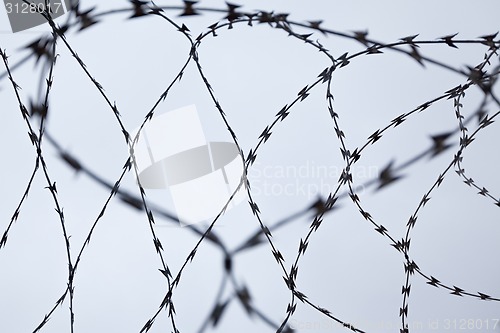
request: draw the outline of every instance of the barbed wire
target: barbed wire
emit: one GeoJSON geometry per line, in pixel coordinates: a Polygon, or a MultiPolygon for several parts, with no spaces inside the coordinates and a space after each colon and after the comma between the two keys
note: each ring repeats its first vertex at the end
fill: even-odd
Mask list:
{"type": "Polygon", "coordinates": [[[370,38],[367,32],[344,33],[323,27],[321,21],[299,22],[289,20],[288,14],[263,11],[245,12],[237,5],[228,3],[226,8],[203,7],[192,1],[185,1],[180,6],[159,6],[151,2],[131,0],[126,8],[120,8],[99,12],[94,9],[82,9],[84,1],[73,7],[66,23],[59,27],[48,12],[42,13],[51,27],[52,35],[38,38],[26,47],[32,53],[15,64],[9,64],[7,50],[0,50],[5,69],[0,79],[7,78],[10,82],[35,152],[35,165],[21,198],[0,241],[0,250],[8,245],[8,237],[32,188],[34,178],[41,168],[61,226],[68,266],[67,286],[32,332],[41,331],[58,308],[67,298],[70,321],[70,332],[74,331],[77,318],[73,306],[74,296],[74,281],[79,264],[110,204],[117,197],[124,204],[143,212],[147,220],[153,245],[161,265],[160,271],[166,279],[166,288],[162,292],[164,296],[157,309],[145,323],[140,332],[147,332],[155,325],[155,321],[165,309],[174,332],[182,331],[177,322],[173,298],[176,289],[182,282],[181,276],[194,259],[204,241],[210,242],[220,250],[224,259],[224,272],[212,307],[202,322],[199,332],[205,331],[209,325],[217,326],[231,301],[238,300],[250,315],[254,315],[277,332],[294,332],[290,322],[299,302],[311,308],[351,331],[364,332],[370,331],[356,326],[330,309],[322,307],[297,284],[300,263],[316,232],[320,231],[324,217],[341,208],[337,202],[349,198],[361,215],[401,256],[404,264],[405,280],[402,287],[402,303],[398,313],[401,318],[401,332],[410,332],[407,319],[412,277],[417,274],[428,284],[456,295],[491,301],[500,301],[500,295],[491,296],[485,292],[471,292],[458,287],[451,281],[442,282],[429,273],[421,270],[410,254],[411,233],[432,194],[453,171],[482,196],[500,207],[500,201],[490,192],[488,184],[477,184],[465,171],[463,161],[466,149],[483,129],[492,124],[500,111],[491,114],[483,109],[487,102],[493,102],[500,110],[500,102],[494,91],[500,67],[497,53],[500,43],[497,34],[485,35],[476,39],[460,39],[454,34],[431,40],[419,40],[417,35],[404,37],[395,42],[386,43],[370,38]],[[185,229],[199,238],[176,273],[172,272],[155,228],[157,218],[180,224],[175,214],[149,201],[140,180],[134,153],[134,147],[144,126],[153,118],[159,105],[167,99],[172,87],[179,82],[190,63],[195,65],[201,79],[227,130],[238,149],[245,170],[239,184],[219,213],[205,229],[195,225],[188,225],[185,229]],[[312,82],[308,82],[288,103],[277,111],[272,122],[265,126],[254,146],[245,153],[217,95],[202,66],[203,57],[198,48],[215,36],[223,36],[222,29],[237,29],[242,25],[249,26],[260,25],[283,31],[286,35],[318,51],[331,63],[312,82]],[[70,37],[75,30],[82,34],[88,28],[115,14],[128,14],[130,19],[157,17],[176,30],[190,43],[190,49],[181,68],[144,117],[136,136],[132,137],[122,121],[118,105],[110,99],[98,79],[73,47],[70,37]],[[314,91],[323,89],[326,97],[324,110],[331,117],[331,127],[337,138],[341,156],[345,165],[333,191],[273,223],[265,223],[247,175],[263,146],[272,141],[272,134],[279,127],[284,125],[289,114],[314,91]],[[452,159],[425,193],[406,223],[405,237],[399,239],[369,213],[356,189],[351,170],[362,157],[364,152],[375,144],[387,133],[412,117],[427,110],[433,105],[452,101],[457,123],[446,132],[433,135],[431,146],[396,167],[390,160],[378,176],[365,182],[361,187],[379,190],[398,181],[400,173],[425,157],[433,158],[452,148],[451,140],[454,134],[460,136],[458,148],[452,159]],[[463,82],[401,114],[371,134],[361,146],[352,148],[348,145],[339,113],[335,110],[332,83],[337,72],[354,65],[361,56],[379,55],[391,51],[411,58],[423,67],[429,64],[459,75],[463,78],[463,82]],[[66,151],[46,126],[46,119],[50,113],[49,99],[53,82],[53,69],[57,66],[58,48],[65,48],[74,58],[82,72],[91,82],[112,113],[128,147],[129,155],[123,163],[122,172],[116,181],[108,181],[78,157],[66,151]],[[71,169],[87,176],[109,192],[82,245],[76,252],[72,251],[64,213],[54,179],[44,158],[43,142],[48,142],[57,152],[61,160],[71,169]],[[237,280],[233,268],[239,254],[264,245],[268,246],[290,294],[290,301],[282,311],[284,317],[280,322],[260,309],[252,302],[251,289],[237,280]],[[234,249],[230,251],[214,228],[238,191],[246,191],[257,229],[234,249]],[[472,44],[486,49],[479,64],[466,70],[458,68],[423,54],[422,47],[430,45],[458,48],[465,44],[472,44]],[[20,94],[13,72],[33,57],[36,61],[45,85],[38,86],[44,96],[27,107],[20,94]],[[299,240],[295,257],[287,260],[273,238],[273,232],[290,224],[313,212],[308,231],[299,240]],[[357,42],[365,48],[357,53],[335,56],[311,36],[316,32],[357,42]],[[194,39],[188,26],[178,23],[171,15],[192,16],[215,12],[224,16],[194,39]],[[478,88],[483,94],[481,105],[467,118],[462,113],[464,94],[473,87],[478,88]],[[136,175],[139,196],[120,188],[125,175],[130,172],[136,175]],[[224,298],[224,292],[230,284],[235,292],[224,298]],[[474,119],[478,123],[470,135],[467,126],[474,126],[474,119]],[[39,120],[38,133],[31,123],[39,120]],[[312,33],[299,33],[298,29],[306,29],[312,33]]]}

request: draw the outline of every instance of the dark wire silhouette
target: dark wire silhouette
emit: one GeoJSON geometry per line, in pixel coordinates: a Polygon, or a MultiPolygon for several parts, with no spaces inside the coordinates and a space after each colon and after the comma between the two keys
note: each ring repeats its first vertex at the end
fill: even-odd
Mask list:
{"type": "MultiPolygon", "coordinates": [[[[277,332],[294,332],[289,323],[299,302],[316,310],[351,331],[365,332],[362,327],[357,328],[346,319],[339,318],[333,311],[320,307],[296,285],[300,262],[321,226],[324,217],[343,207],[338,202],[350,200],[358,209],[362,217],[401,254],[405,271],[399,315],[401,319],[401,332],[409,332],[407,319],[412,278],[417,274],[428,284],[458,296],[467,296],[481,300],[500,301],[499,296],[491,296],[482,292],[469,292],[448,282],[443,282],[419,268],[410,253],[411,232],[418,221],[418,214],[431,198],[431,194],[453,171],[481,196],[500,207],[500,202],[484,184],[478,184],[464,171],[464,154],[479,132],[494,122],[500,111],[489,113],[486,109],[487,102],[493,102],[500,110],[500,102],[494,91],[499,71],[497,52],[500,44],[497,34],[485,35],[476,39],[461,40],[454,34],[431,40],[419,40],[417,35],[404,37],[394,43],[384,43],[370,38],[367,31],[347,33],[324,28],[321,21],[295,22],[288,19],[288,14],[263,11],[243,12],[238,5],[228,3],[226,8],[210,8],[199,6],[195,1],[184,1],[183,5],[160,7],[151,2],[131,0],[130,6],[98,13],[95,8],[82,10],[82,1],[75,5],[63,26],[57,26],[48,12],[42,13],[52,28],[52,34],[37,39],[25,47],[31,52],[15,64],[9,64],[7,51],[0,50],[5,69],[0,78],[9,80],[26,124],[35,153],[35,165],[24,192],[0,241],[0,249],[7,246],[9,234],[15,223],[32,187],[33,179],[37,172],[43,173],[58,216],[66,246],[68,276],[66,290],[57,299],[54,307],[46,313],[34,332],[41,331],[52,315],[65,300],[69,299],[70,332],[73,332],[78,317],[73,308],[73,283],[81,259],[106,211],[108,204],[116,197],[131,209],[143,211],[149,226],[154,247],[162,266],[158,269],[167,281],[168,289],[162,291],[164,297],[156,312],[145,323],[140,332],[146,332],[152,328],[157,317],[165,310],[174,331],[179,333],[172,296],[180,282],[182,273],[194,258],[201,243],[208,241],[223,253],[221,267],[224,271],[213,305],[200,325],[199,332],[203,332],[211,325],[215,328],[223,319],[223,315],[231,302],[238,301],[249,315],[253,315],[277,332]],[[240,150],[245,171],[237,190],[246,191],[257,229],[235,248],[229,249],[213,228],[224,211],[225,206],[206,229],[196,225],[187,225],[186,230],[200,237],[178,272],[171,272],[160,240],[155,233],[156,218],[179,224],[177,217],[172,213],[146,199],[146,191],[138,181],[139,196],[121,187],[122,178],[129,172],[137,172],[133,153],[124,161],[121,176],[114,182],[103,178],[89,165],[65,150],[44,122],[50,115],[49,99],[57,56],[57,48],[66,48],[79,64],[82,74],[87,76],[116,119],[128,147],[132,150],[137,137],[133,138],[122,123],[117,105],[112,102],[97,79],[72,47],[70,37],[73,30],[83,33],[87,28],[96,26],[108,15],[127,14],[129,19],[157,17],[184,36],[191,46],[185,62],[175,78],[158,98],[144,118],[141,128],[154,116],[157,106],[167,98],[172,87],[179,82],[188,64],[194,64],[231,137],[240,150]],[[274,121],[266,126],[255,145],[246,153],[241,148],[236,134],[227,118],[215,91],[202,68],[203,56],[198,52],[201,42],[222,34],[223,29],[236,29],[242,24],[251,26],[259,24],[282,31],[302,44],[315,49],[332,63],[317,76],[315,81],[307,83],[289,102],[276,113],[274,121]],[[273,223],[264,223],[258,204],[253,197],[251,183],[245,176],[257,158],[262,146],[272,141],[273,130],[285,123],[294,106],[305,100],[315,88],[326,91],[324,111],[330,115],[332,124],[345,165],[336,187],[326,198],[320,197],[273,223]],[[336,72],[347,66],[353,66],[359,57],[379,55],[389,51],[410,57],[422,66],[429,64],[462,75],[463,83],[440,94],[395,118],[384,127],[376,130],[361,147],[349,147],[346,142],[340,115],[335,111],[331,83],[336,72]],[[362,188],[372,188],[375,193],[403,179],[405,171],[425,158],[432,159],[455,147],[454,157],[425,194],[408,220],[405,237],[398,240],[364,208],[350,169],[362,158],[363,152],[380,140],[385,133],[436,104],[452,102],[457,121],[452,127],[431,136],[429,147],[400,164],[390,159],[377,177],[360,184],[362,188]],[[55,148],[60,158],[69,168],[92,179],[95,183],[108,189],[109,195],[75,258],[71,257],[70,238],[66,230],[64,212],[59,202],[56,183],[45,161],[43,148],[46,141],[55,148]],[[282,272],[285,285],[290,292],[290,301],[283,310],[284,318],[281,322],[265,313],[253,304],[252,288],[240,282],[234,274],[233,264],[242,252],[252,250],[261,246],[267,246],[282,272]],[[421,49],[429,44],[457,48],[464,44],[478,45],[485,53],[478,65],[460,69],[427,56],[421,49]],[[285,258],[271,237],[274,232],[304,218],[310,221],[310,229],[300,240],[295,258],[285,258]],[[38,98],[27,107],[19,94],[14,72],[33,57],[41,71],[38,98]],[[311,37],[315,33],[358,41],[365,49],[353,54],[345,53],[336,57],[311,37]],[[169,11],[182,17],[200,15],[211,12],[224,15],[222,19],[209,26],[205,32],[193,39],[186,24],[178,24],[169,11]],[[482,91],[483,99],[476,111],[466,118],[462,113],[465,92],[474,87],[482,91]],[[230,286],[235,292],[224,298],[224,291],[230,286]],[[39,119],[38,131],[32,126],[31,119],[39,119]],[[312,33],[300,34],[295,29],[308,29],[312,33]],[[459,145],[453,145],[453,139],[458,139],[459,145]],[[471,132],[467,131],[469,126],[476,126],[471,132]]],[[[226,205],[233,199],[235,191],[226,205]]]]}

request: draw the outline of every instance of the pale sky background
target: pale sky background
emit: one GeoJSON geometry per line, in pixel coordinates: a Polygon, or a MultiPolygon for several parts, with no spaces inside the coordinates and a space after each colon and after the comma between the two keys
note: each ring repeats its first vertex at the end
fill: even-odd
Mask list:
{"type": "MultiPolygon", "coordinates": [[[[400,332],[401,287],[404,282],[403,256],[367,223],[350,200],[341,200],[341,208],[326,216],[320,229],[312,237],[306,255],[300,261],[297,286],[314,303],[331,311],[333,315],[367,332],[400,332]]],[[[241,23],[230,30],[219,30],[217,38],[204,39],[199,49],[200,62],[245,152],[254,147],[262,130],[274,120],[274,115],[330,64],[328,59],[310,46],[264,24],[251,27],[241,23]]],[[[75,332],[138,332],[157,309],[167,290],[145,215],[114,199],[95,231],[75,277],[75,332]]],[[[120,110],[123,123],[130,132],[137,127],[185,62],[190,47],[186,39],[159,16],[127,20],[128,13],[104,16],[102,22],[80,33],[68,32],[67,39],[120,110]]],[[[425,274],[434,276],[446,285],[500,297],[499,237],[500,233],[499,208],[464,183],[452,170],[422,211],[412,235],[410,254],[425,274]]],[[[248,174],[264,223],[272,223],[313,203],[320,189],[333,189],[344,165],[325,100],[326,85],[320,85],[275,128],[269,141],[260,148],[255,164],[248,174]]],[[[67,266],[64,241],[47,185],[40,171],[0,254],[0,332],[32,332],[67,287],[67,266]]],[[[499,1],[283,1],[251,1],[245,1],[244,11],[257,9],[291,13],[289,19],[300,22],[323,20],[322,27],[345,33],[368,30],[370,37],[386,44],[417,33],[419,40],[432,40],[459,32],[457,38],[472,39],[498,31],[499,1]]],[[[368,136],[398,116],[464,82],[467,78],[428,64],[425,69],[409,57],[387,50],[383,55],[357,57],[349,65],[334,72],[332,91],[341,127],[351,150],[364,144],[368,136]]],[[[117,180],[129,152],[113,113],[60,41],[46,130],[70,153],[111,183],[117,180]]],[[[456,129],[453,100],[443,101],[410,118],[367,149],[352,171],[355,185],[374,178],[392,160],[398,165],[431,146],[430,136],[456,129]]],[[[420,276],[413,276],[408,313],[411,332],[446,331],[458,331],[462,322],[474,322],[474,331],[491,331],[500,317],[500,303],[450,295],[446,290],[428,286],[420,276]]],[[[4,231],[22,196],[34,166],[36,152],[31,145],[9,80],[0,80],[1,145],[0,232],[4,231]]],[[[458,135],[449,140],[454,146],[433,160],[425,159],[402,172],[406,178],[376,193],[372,188],[359,192],[364,208],[397,239],[403,238],[407,220],[458,149],[458,135]]],[[[60,202],[64,210],[74,257],[78,252],[110,192],[81,173],[77,174],[61,161],[48,141],[44,141],[43,149],[51,178],[56,181],[60,202]]],[[[184,272],[173,298],[177,313],[176,322],[181,332],[197,332],[212,308],[223,271],[223,254],[206,241],[184,272]]],[[[267,242],[236,256],[233,263],[238,284],[248,286],[254,305],[278,324],[284,317],[290,295],[267,242]]],[[[207,137],[211,141],[231,141],[193,63],[156,111],[160,113],[195,103],[207,137]]],[[[468,175],[498,198],[500,193],[497,122],[481,132],[464,153],[464,166],[468,175]]],[[[164,255],[173,272],[177,272],[199,237],[157,216],[156,233],[163,243],[164,255]]],[[[214,228],[229,249],[234,249],[260,226],[244,202],[226,213],[214,228]]],[[[440,44],[421,46],[420,53],[462,69],[482,62],[486,45],[461,45],[458,50],[440,44]]],[[[0,9],[0,47],[8,53],[10,65],[28,55],[22,47],[50,31],[48,25],[12,35],[5,11],[0,9]]],[[[272,328],[256,317],[249,317],[236,299],[227,308],[218,326],[205,332],[274,332],[272,328]]],[[[274,233],[273,241],[283,254],[287,270],[295,258],[300,240],[306,235],[312,218],[310,213],[274,233]]],[[[290,323],[299,332],[348,332],[300,301],[290,323]]],[[[32,59],[13,73],[25,105],[38,93],[39,69],[32,59]]],[[[364,49],[361,44],[345,39],[316,33],[310,38],[318,41],[336,57],[364,49]]],[[[170,18],[189,27],[194,37],[221,18],[219,12],[192,17],[178,17],[178,12],[168,11],[170,18]]],[[[69,332],[68,301],[54,313],[42,332],[69,332]]],[[[171,212],[175,212],[168,190],[149,190],[148,199],[171,212]]],[[[128,1],[80,1],[84,9],[97,5],[96,11],[129,7],[128,1]]],[[[470,88],[463,102],[465,116],[474,113],[482,97],[477,88],[470,88]]],[[[168,332],[172,329],[165,313],[158,318],[150,332],[168,332]]],[[[123,181],[122,188],[138,193],[132,172],[123,181]]],[[[223,1],[201,1],[199,7],[226,8],[223,1]]],[[[486,108],[492,115],[500,108],[491,103],[486,108]]],[[[225,296],[234,292],[230,284],[225,296]]]]}

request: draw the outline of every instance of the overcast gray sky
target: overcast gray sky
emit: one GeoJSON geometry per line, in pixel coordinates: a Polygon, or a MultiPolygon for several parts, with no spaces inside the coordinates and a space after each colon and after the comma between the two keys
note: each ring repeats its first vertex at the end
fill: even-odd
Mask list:
{"type": "MultiPolygon", "coordinates": [[[[329,310],[334,316],[367,332],[400,332],[401,288],[405,281],[404,257],[363,218],[350,199],[338,201],[340,208],[326,215],[323,224],[312,236],[305,256],[300,259],[296,286],[313,303],[329,310]]],[[[198,50],[201,65],[245,154],[257,144],[259,136],[285,104],[290,104],[304,86],[312,84],[331,61],[309,45],[265,24],[235,24],[233,30],[219,29],[217,38],[205,38],[198,50]]],[[[159,307],[167,289],[145,214],[113,198],[84,253],[74,281],[75,332],[138,332],[159,307]]],[[[126,20],[130,13],[101,16],[101,22],[79,33],[69,30],[67,40],[119,108],[125,128],[131,131],[137,127],[186,61],[190,48],[188,41],[163,19],[155,16],[126,20]]],[[[437,278],[445,285],[500,298],[499,234],[499,208],[451,170],[418,216],[418,222],[412,232],[410,254],[424,274],[437,278]]],[[[248,173],[254,200],[258,205],[266,226],[303,209],[335,188],[344,165],[325,97],[328,85],[320,84],[273,129],[271,138],[259,148],[256,161],[248,173]]],[[[40,170],[0,253],[0,332],[27,332],[35,329],[65,290],[68,272],[64,239],[48,186],[40,170]]],[[[383,43],[397,42],[402,37],[419,34],[417,40],[433,40],[459,32],[458,39],[469,40],[498,31],[499,1],[376,1],[251,1],[245,1],[242,11],[263,10],[290,13],[289,19],[298,22],[323,20],[321,27],[348,34],[368,30],[368,37],[383,43]]],[[[334,71],[332,84],[333,104],[349,150],[362,146],[373,132],[388,125],[393,119],[467,81],[465,77],[426,62],[425,68],[406,55],[384,49],[384,54],[355,57],[348,66],[334,71]]],[[[129,152],[113,113],[60,40],[46,131],[59,142],[62,148],[112,184],[118,179],[129,152]]],[[[420,275],[412,278],[407,318],[411,331],[493,331],[500,320],[500,302],[451,295],[447,290],[428,285],[420,275]]],[[[457,129],[453,100],[443,100],[409,118],[366,149],[352,170],[355,186],[376,178],[391,160],[398,166],[432,146],[431,136],[457,129]]],[[[424,158],[398,173],[405,178],[381,190],[358,188],[363,207],[398,240],[404,236],[408,219],[459,148],[458,133],[447,141],[453,146],[435,158],[424,158]]],[[[0,231],[3,235],[25,190],[35,164],[36,152],[31,144],[10,83],[4,76],[0,82],[1,144],[0,231]]],[[[110,192],[82,173],[76,173],[61,161],[54,146],[44,139],[43,149],[51,179],[57,183],[58,197],[64,212],[74,258],[78,253],[110,192]]],[[[219,248],[205,241],[185,270],[173,297],[177,314],[175,318],[180,332],[197,332],[210,312],[224,273],[224,257],[219,248]]],[[[276,323],[283,321],[291,297],[267,242],[233,257],[234,275],[239,286],[247,285],[254,306],[276,323]]],[[[195,103],[208,141],[232,141],[207,91],[194,63],[190,63],[182,78],[156,110],[159,114],[195,103]]],[[[463,166],[469,176],[499,199],[500,195],[497,122],[478,133],[476,139],[464,152],[463,166]]],[[[200,237],[157,215],[155,231],[164,246],[164,256],[174,276],[200,237]]],[[[223,214],[214,229],[230,251],[238,246],[260,227],[245,201],[223,214]]],[[[420,45],[421,54],[462,70],[479,64],[488,50],[486,45],[468,44],[455,49],[442,44],[420,45]]],[[[0,48],[8,53],[11,66],[29,53],[23,47],[51,30],[47,24],[12,35],[5,10],[0,10],[0,48]]],[[[206,332],[271,332],[276,331],[257,316],[249,316],[237,300],[231,301],[216,328],[208,327],[206,332]]],[[[287,271],[295,259],[301,239],[306,235],[314,214],[309,212],[273,233],[273,242],[284,256],[287,271]]],[[[316,310],[299,302],[289,324],[299,332],[347,332],[316,310]]],[[[12,72],[25,105],[38,94],[40,71],[32,59],[12,72]]],[[[365,46],[349,39],[315,32],[309,39],[319,42],[335,57],[364,50],[365,46]]],[[[164,13],[181,25],[185,23],[194,37],[222,18],[220,13],[203,12],[201,16],[179,17],[176,10],[164,13]]],[[[68,300],[52,314],[42,332],[69,332],[68,300]]],[[[175,215],[175,209],[169,190],[147,190],[148,201],[175,215]]],[[[481,101],[482,92],[475,86],[466,91],[462,112],[466,118],[475,112],[481,101]]],[[[83,10],[97,5],[96,12],[129,7],[128,1],[80,1],[83,10]]],[[[150,332],[171,331],[166,311],[158,317],[150,332]]],[[[126,174],[121,187],[139,195],[133,173],[126,174]]],[[[200,1],[198,7],[227,8],[223,1],[200,1]]],[[[493,115],[500,108],[491,102],[484,109],[493,115]]],[[[235,292],[228,283],[223,300],[235,292]]],[[[477,121],[471,121],[469,134],[477,127],[477,121]]],[[[494,56],[490,70],[499,63],[494,56]]],[[[298,33],[313,32],[296,27],[298,33]]],[[[205,228],[209,221],[197,225],[205,228]]]]}

